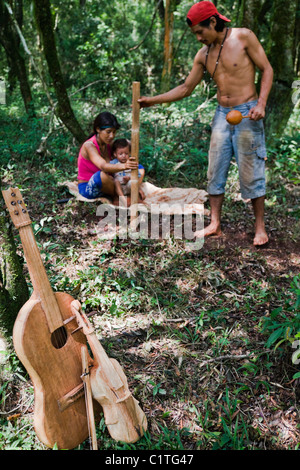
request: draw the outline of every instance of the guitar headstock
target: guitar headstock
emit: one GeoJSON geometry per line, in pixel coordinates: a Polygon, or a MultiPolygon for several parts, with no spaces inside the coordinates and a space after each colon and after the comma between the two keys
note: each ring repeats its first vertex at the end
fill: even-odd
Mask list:
{"type": "Polygon", "coordinates": [[[31,224],[31,220],[29,216],[28,211],[21,194],[19,188],[11,188],[7,190],[2,190],[3,197],[13,222],[16,228],[19,228],[31,224]]]}

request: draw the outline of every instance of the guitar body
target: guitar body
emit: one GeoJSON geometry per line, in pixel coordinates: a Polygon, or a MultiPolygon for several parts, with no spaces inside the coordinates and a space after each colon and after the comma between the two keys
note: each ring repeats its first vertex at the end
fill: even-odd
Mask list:
{"type": "MultiPolygon", "coordinates": [[[[33,295],[22,308],[19,313],[14,326],[13,337],[14,346],[17,354],[30,376],[34,386],[35,397],[34,424],[36,432],[40,440],[50,448],[56,444],[59,449],[72,449],[84,441],[89,436],[84,393],[81,376],[82,372],[81,351],[82,345],[86,344],[86,337],[80,330],[72,335],[71,334],[78,326],[75,318],[51,334],[47,323],[45,314],[39,298],[33,295]]],[[[73,315],[69,304],[75,299],[67,293],[54,293],[56,298],[63,320],[69,319],[73,315]]]]}

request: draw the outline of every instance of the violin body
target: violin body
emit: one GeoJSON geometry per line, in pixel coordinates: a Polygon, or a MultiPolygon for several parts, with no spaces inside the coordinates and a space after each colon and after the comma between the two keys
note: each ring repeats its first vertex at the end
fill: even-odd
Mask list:
{"type": "Polygon", "coordinates": [[[147,421],[144,413],[139,406],[137,401],[129,392],[127,379],[119,363],[114,359],[110,359],[114,370],[114,373],[120,377],[124,387],[125,395],[118,398],[116,394],[107,384],[103,376],[101,366],[94,365],[91,370],[91,385],[93,397],[101,406],[103,410],[106,425],[111,436],[114,440],[130,443],[134,443],[142,437],[147,428],[147,421]]]}
{"type": "MultiPolygon", "coordinates": [[[[34,294],[20,310],[15,323],[13,333],[13,340],[16,353],[29,374],[34,386],[35,401],[34,412],[34,426],[38,437],[47,447],[52,447],[56,444],[59,449],[72,449],[84,441],[89,436],[83,385],[81,378],[82,371],[81,354],[81,346],[86,343],[86,337],[80,330],[72,335],[71,332],[77,328],[76,318],[62,327],[66,331],[58,330],[50,333],[43,308],[39,299],[34,294]]],[[[73,297],[65,293],[54,293],[63,319],[69,319],[72,315],[70,307],[73,297]]]]}
{"type": "Polygon", "coordinates": [[[72,301],[72,310],[77,319],[78,324],[86,335],[93,355],[93,364],[90,371],[90,381],[93,399],[98,402],[104,412],[105,423],[112,438],[118,441],[133,443],[140,439],[147,430],[147,419],[138,402],[132,395],[129,389],[126,375],[117,360],[108,357],[86,315],[82,311],[79,301],[72,301]]]}

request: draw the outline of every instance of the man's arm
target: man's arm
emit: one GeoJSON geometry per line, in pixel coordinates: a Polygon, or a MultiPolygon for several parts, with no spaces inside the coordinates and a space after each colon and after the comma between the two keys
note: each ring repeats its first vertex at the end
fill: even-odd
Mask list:
{"type": "Polygon", "coordinates": [[[201,60],[202,52],[201,54],[202,48],[196,55],[194,61],[192,69],[184,83],[176,87],[165,93],[151,97],[147,97],[143,96],[138,101],[141,107],[147,107],[159,104],[178,101],[186,97],[191,95],[191,94],[195,88],[200,82],[203,76],[204,68],[201,60]]]}
{"type": "Polygon", "coordinates": [[[246,36],[246,49],[247,53],[253,62],[258,68],[262,73],[261,83],[259,97],[257,106],[251,109],[249,113],[250,117],[255,120],[259,120],[265,116],[265,109],[270,91],[272,87],[273,77],[273,69],[268,59],[262,46],[258,40],[255,34],[251,31],[247,30],[249,32],[246,36]]]}

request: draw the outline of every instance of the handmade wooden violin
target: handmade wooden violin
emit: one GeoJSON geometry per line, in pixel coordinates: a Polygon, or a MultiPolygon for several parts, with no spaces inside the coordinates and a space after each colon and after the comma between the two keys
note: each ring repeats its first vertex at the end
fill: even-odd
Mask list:
{"type": "Polygon", "coordinates": [[[14,324],[13,339],[15,351],[32,379],[35,397],[34,414],[34,425],[38,438],[47,446],[52,447],[56,444],[59,449],[72,449],[84,441],[89,436],[83,382],[81,378],[82,370],[81,347],[86,344],[86,337],[81,330],[71,334],[77,327],[77,322],[72,313],[71,304],[74,298],[66,293],[54,293],[49,282],[34,236],[28,211],[18,188],[12,188],[2,192],[6,204],[14,224],[18,228],[34,291],[31,297],[24,305],[20,311],[14,324]]]}
{"type": "Polygon", "coordinates": [[[108,357],[104,349],[98,339],[93,328],[86,315],[82,311],[79,301],[74,300],[71,305],[73,313],[76,316],[79,327],[87,337],[92,352],[94,363],[90,370],[90,381],[93,398],[97,400],[103,409],[105,419],[105,423],[112,438],[116,440],[131,443],[135,442],[142,437],[147,428],[147,422],[146,417],[139,405],[137,400],[133,397],[128,387],[127,379],[122,368],[117,360],[108,357]]]}

